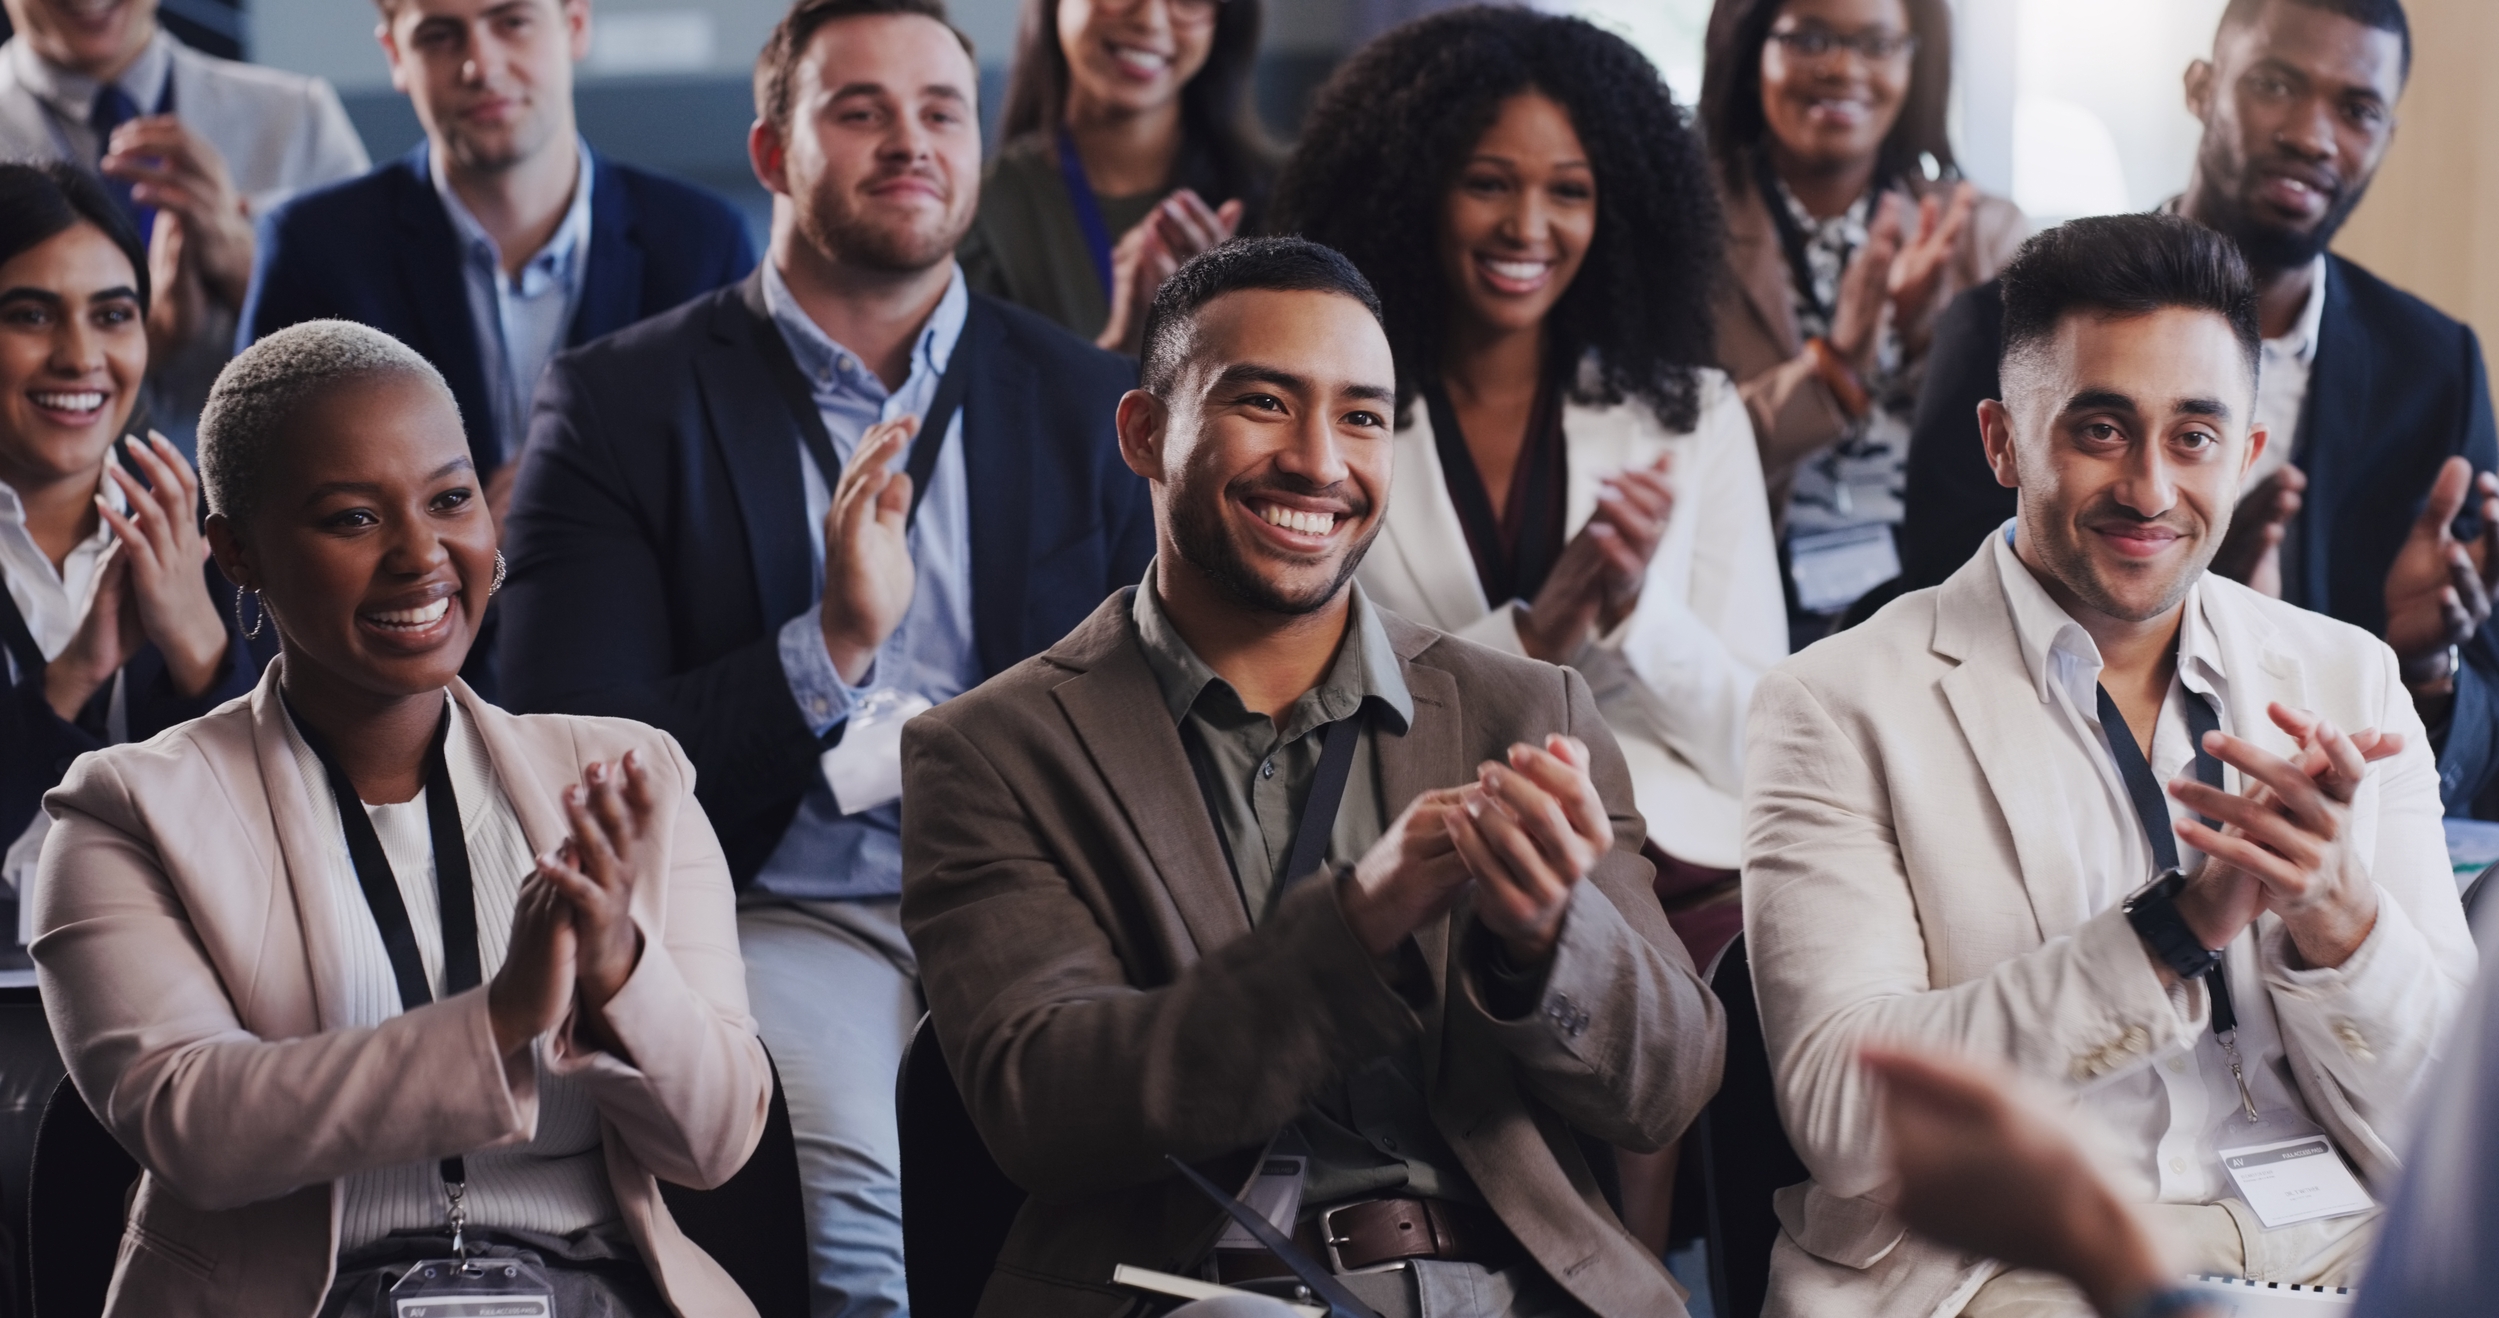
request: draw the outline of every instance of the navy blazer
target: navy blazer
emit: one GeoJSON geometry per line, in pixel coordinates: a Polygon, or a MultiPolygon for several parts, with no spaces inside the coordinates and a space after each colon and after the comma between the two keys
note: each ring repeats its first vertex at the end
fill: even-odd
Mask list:
{"type": "MultiPolygon", "coordinates": [[[[510,459],[495,431],[455,230],[431,181],[426,146],[422,145],[360,177],[302,194],[261,220],[255,269],[238,330],[238,349],[288,325],[326,317],[356,321],[387,332],[415,349],[445,375],[459,408],[482,474],[510,459]]],[[[743,220],[729,202],[706,190],[593,153],[590,244],[583,292],[565,343],[576,347],[746,276],[757,260],[743,220]]]]}
{"type": "MultiPolygon", "coordinates": [[[[657,726],[676,736],[698,769],[698,793],[742,885],[777,846],[830,741],[812,734],[791,693],[778,654],[778,630],[817,602],[800,458],[802,423],[767,365],[757,338],[780,333],[763,308],[760,275],[554,360],[542,385],[504,534],[510,565],[498,653],[506,705],[517,711],[621,715],[657,726]]],[[[1122,462],[1114,434],[1115,404],[1135,380],[1134,362],[1099,350],[1031,312],[975,293],[958,350],[979,354],[960,417],[968,480],[975,645],[984,678],[1044,650],[1086,618],[1109,592],[1140,580],[1155,543],[1147,485],[1122,462]]]]}
{"type": "MultiPolygon", "coordinates": [[[[25,831],[45,792],[58,785],[76,757],[111,744],[102,732],[113,686],[108,681],[76,720],[62,720],[46,699],[43,669],[20,672],[16,686],[0,698],[0,851],[25,831]]],[[[261,664],[238,630],[230,610],[224,620],[228,645],[219,670],[201,694],[185,697],[175,688],[159,649],[146,643],[121,668],[128,738],[141,742],[162,731],[205,714],[229,700],[247,694],[257,682],[261,664]]],[[[231,600],[234,590],[213,562],[202,565],[211,601],[222,605],[231,600]]],[[[0,946],[14,942],[14,931],[0,930],[0,946]]]]}
{"type": "MultiPolygon", "coordinates": [[[[2340,256],[2328,256],[2322,321],[2293,458],[2309,479],[2293,542],[2298,560],[2284,563],[2285,595],[2293,601],[2382,635],[2385,623],[2384,581],[2445,460],[2461,453],[2478,472],[2499,468],[2499,441],[2478,341],[2472,330],[2340,256]]],[[[2000,281],[1963,293],[1939,320],[1908,455],[1905,517],[1900,536],[1905,589],[1936,585],[1967,561],[1983,539],[2016,512],[2016,492],[1998,485],[1984,458],[1975,414],[1979,401],[1998,397],[2003,314],[2000,281]]],[[[2487,790],[2499,791],[2499,640],[2487,626],[2466,648],[2447,725],[2431,730],[2439,749],[2442,796],[2450,813],[2462,813],[2487,790]]],[[[2481,524],[2470,499],[2457,534],[2478,535],[2481,524]]]]}

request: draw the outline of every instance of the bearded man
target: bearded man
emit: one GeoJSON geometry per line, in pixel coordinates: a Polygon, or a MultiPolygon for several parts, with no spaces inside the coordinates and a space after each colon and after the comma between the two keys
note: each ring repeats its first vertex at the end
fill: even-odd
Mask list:
{"type": "Polygon", "coordinates": [[[1864,1045],[1908,1044],[1978,1055],[2056,1089],[2109,1133],[2101,1169],[2142,1205],[2178,1270],[2320,1286],[2354,1284],[2399,1169],[2406,1116],[2476,967],[2442,840],[2437,771],[2395,652],[2359,628],[2285,604],[2208,570],[2230,538],[2244,477],[2276,439],[2260,420],[2258,288],[2233,242],[2179,216],[2143,215],[2080,220],[2031,239],[2004,272],[2003,396],[1979,409],[1987,460],[2018,508],[1942,586],[1904,595],[1866,623],[1788,660],[1759,686],[1749,728],[1744,893],[1751,962],[1784,1120],[1812,1180],[1782,1192],[1767,1314],[2083,1318],[2092,1307],[2069,1283],[1907,1236],[1894,1202],[1864,1045]]]}
{"type": "Polygon", "coordinates": [[[923,1003],[900,921],[900,722],[1049,646],[1146,565],[1154,541],[1145,485],[1119,462],[1112,418],[1134,368],[1033,315],[968,292],[952,252],[975,212],[980,161],[976,64],[936,0],[801,0],[777,28],[759,59],[751,163],[775,199],[768,258],[750,279],[555,360],[542,389],[507,528],[510,571],[500,652],[510,708],[628,716],[670,731],[686,748],[742,893],[740,931],[754,1016],[779,1068],[800,1152],[817,1314],[882,1315],[906,1311],[893,1077],[923,1003]]]}

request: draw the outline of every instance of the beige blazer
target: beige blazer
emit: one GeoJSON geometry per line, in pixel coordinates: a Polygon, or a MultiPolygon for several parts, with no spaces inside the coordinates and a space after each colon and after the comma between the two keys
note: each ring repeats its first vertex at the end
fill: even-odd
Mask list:
{"type": "Polygon", "coordinates": [[[1562,731],[1585,739],[1616,829],[1616,848],[1575,892],[1540,1005],[1515,1020],[1489,1015],[1468,969],[1483,953],[1466,903],[1415,936],[1423,971],[1394,989],[1345,924],[1329,881],[1303,880],[1253,932],[1121,591],[1054,648],[914,720],[904,729],[903,922],[917,953],[938,1037],[979,1131],[1007,1174],[1033,1194],[1015,1222],[979,1307],[984,1318],[1106,1318],[1135,1304],[1109,1282],[1118,1263],[1185,1272],[1206,1256],[1221,1223],[1216,1210],[1163,1163],[1166,1153],[1207,1164],[1216,1180],[1242,1185],[1262,1147],[1345,1067],[1419,1040],[1431,1115],[1487,1201],[1545,1270],[1583,1304],[1606,1318],[1670,1318],[1684,1311],[1671,1277],[1618,1223],[1594,1181],[1582,1140],[1651,1150],[1677,1137],[1718,1085],[1724,1021],[1652,895],[1622,761],[1576,673],[1503,655],[1382,614],[1416,708],[1411,728],[1376,738],[1381,800],[1398,809],[1427,789],[1460,784],[1514,741],[1562,731]]]}
{"type": "MultiPolygon", "coordinates": [[[[107,1314],[233,1318],[316,1314],[334,1276],[339,1177],[354,1170],[429,1160],[529,1138],[537,1116],[533,1066],[496,1055],[482,986],[363,1029],[342,1029],[344,957],[333,948],[330,885],[309,876],[331,847],[287,746],[275,663],[252,694],[151,739],[82,756],[45,804],[56,820],[41,861],[34,955],[55,1037],[81,1096],[146,1170],[129,1213],[107,1314]]],[[[654,1178],[708,1188],[736,1173],[761,1138],[770,1074],[747,1011],[728,869],[693,792],[693,768],[668,735],[625,719],[510,715],[455,684],[534,852],[567,836],[558,796],[589,763],[638,748],[655,773],[671,867],[663,881],[639,886],[632,905],[647,946],[608,1015],[631,1060],[578,1046],[570,1018],[544,1042],[548,1064],[594,1096],[615,1200],[656,1282],[683,1315],[753,1314],[730,1276],[677,1230],[654,1178]]]]}
{"type": "MultiPolygon", "coordinates": [[[[1776,554],[1752,430],[1737,392],[1722,372],[1700,372],[1702,411],[1691,432],[1671,432],[1639,401],[1599,407],[1566,402],[1562,421],[1567,444],[1566,534],[1576,535],[1595,512],[1600,478],[1669,456],[1677,499],[1633,615],[1572,657],[1629,764],[1636,804],[1660,848],[1683,861],[1715,869],[1736,869],[1741,853],[1740,804],[1744,721],[1756,681],[1787,653],[1787,628],[1776,554]]],[[[1427,411],[1418,405],[1395,437],[1395,482],[1384,527],[1359,571],[1372,600],[1392,612],[1522,657],[1513,601],[1487,601],[1447,486],[1427,411]]]]}
{"type": "MultiPolygon", "coordinates": [[[[1726,221],[1728,273],[1714,296],[1719,362],[1737,382],[1756,429],[1772,515],[1782,524],[1795,469],[1805,458],[1839,439],[1849,421],[1805,350],[1791,300],[1790,267],[1774,221],[1757,187],[1728,188],[1721,172],[1715,171],[1726,221]]],[[[2030,232],[2029,222],[2011,202],[1982,194],[1939,288],[1936,312],[1962,291],[1993,279],[2030,232]]],[[[1924,372],[1922,355],[1907,366],[1912,391],[1924,372]]]]}
{"type": "MultiPolygon", "coordinates": [[[[1814,1179],[1781,1192],[1769,1314],[1927,1318],[1982,1264],[1912,1237],[1886,1208],[1876,1104],[1854,1055],[1864,1042],[1891,1040],[1976,1052],[2068,1093],[2163,1055],[2206,1029],[2204,994],[2190,992],[2191,1018],[2171,1001],[2121,910],[2089,911],[2073,826],[2032,749],[2060,734],[2023,654],[1989,544],[1941,587],[1906,594],[1864,624],[1794,656],[1760,683],[1752,716],[1744,896],[1751,965],[1786,1128],[1814,1179]]],[[[2408,747],[2372,770],[2353,803],[2353,835],[2382,894],[2374,968],[2326,1000],[2268,966],[2266,984],[2301,1098],[2381,1196],[2396,1178],[2406,1110],[2477,965],[2445,854],[2435,763],[2390,651],[2368,633],[2207,574],[2197,589],[2228,676],[2226,725],[2279,756],[2295,750],[2265,714],[2270,701],[2319,712],[2342,728],[2400,731],[2408,747]]],[[[2279,945],[2280,919],[2266,914],[2255,929],[2260,946],[2279,945]]]]}

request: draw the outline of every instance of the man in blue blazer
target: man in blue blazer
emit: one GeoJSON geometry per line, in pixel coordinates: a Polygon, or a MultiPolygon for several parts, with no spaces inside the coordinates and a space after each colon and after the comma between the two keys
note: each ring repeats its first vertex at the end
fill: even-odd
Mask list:
{"type": "Polygon", "coordinates": [[[380,36],[397,88],[408,94],[427,135],[423,145],[361,177],[302,195],[265,217],[237,347],[292,324],[323,317],[356,320],[400,338],[435,364],[449,382],[498,509],[506,488],[492,477],[518,454],[538,377],[554,351],[589,341],[737,280],[754,268],[755,254],[740,215],[716,194],[592,153],[576,134],[571,66],[588,51],[590,13],[586,0],[381,0],[380,36]]]}
{"type": "Polygon", "coordinates": [[[510,708],[628,716],[672,732],[698,768],[698,791],[741,887],[740,930],[752,1009],[781,1074],[800,1151],[818,1316],[905,1313],[893,1077],[924,1003],[899,917],[901,812],[946,811],[944,797],[900,799],[900,722],[1050,647],[1114,590],[1140,580],[1154,550],[1149,493],[1118,456],[1113,417],[1135,369],[1027,311],[970,292],[952,253],[976,210],[980,161],[975,64],[936,0],[798,0],[763,52],[749,156],[776,201],[768,258],[752,278],[556,359],[544,382],[506,528],[510,568],[499,657],[510,708]]]}
{"type": "MultiPolygon", "coordinates": [[[[2442,796],[2449,813],[2490,814],[2499,797],[2499,644],[2483,624],[2490,612],[2489,499],[2499,492],[2499,443],[2479,343],[2472,330],[2326,248],[2383,161],[2410,58],[2410,31],[2398,0],[2233,0],[2221,23],[2211,61],[2198,61],[2187,77],[2190,107],[2206,125],[2195,171],[2177,209],[2235,239],[2258,276],[2265,344],[2257,412],[2286,463],[2260,476],[2243,499],[2213,569],[2376,633],[2388,640],[2439,753],[2442,796]]],[[[1939,320],[1908,459],[1902,587],[1933,586],[1955,571],[2014,512],[2015,492],[1996,484],[1979,443],[1977,403],[1997,396],[2003,296],[1995,282],[1963,294],[1939,320]]]]}

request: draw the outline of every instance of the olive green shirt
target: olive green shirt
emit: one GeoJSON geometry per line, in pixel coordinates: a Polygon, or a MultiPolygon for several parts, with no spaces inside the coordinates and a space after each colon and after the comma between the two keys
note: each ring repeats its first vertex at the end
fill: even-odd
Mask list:
{"type": "MultiPolygon", "coordinates": [[[[1414,703],[1375,607],[1354,584],[1345,639],[1324,678],[1276,720],[1246,709],[1235,689],[1199,658],[1172,626],[1155,593],[1156,571],[1151,564],[1131,604],[1143,651],[1173,719],[1194,731],[1214,773],[1216,822],[1236,866],[1235,883],[1253,925],[1268,916],[1293,876],[1284,873],[1320,758],[1319,729],[1370,706],[1326,852],[1329,867],[1356,861],[1381,837],[1399,804],[1382,799],[1374,737],[1382,730],[1401,736],[1411,725],[1414,703]]],[[[1480,1197],[1428,1114],[1419,1038],[1350,1072],[1314,1097],[1309,1112],[1279,1139],[1277,1152],[1290,1153],[1298,1140],[1310,1158],[1304,1189],[1304,1212],[1356,1199],[1402,1194],[1481,1203],[1480,1197]]]]}
{"type": "MultiPolygon", "coordinates": [[[[1108,298],[1046,134],[1029,134],[1004,144],[986,167],[974,223],[958,247],[958,258],[972,290],[1011,301],[1049,318],[1089,341],[1099,336],[1108,321],[1108,298]]],[[[1131,196],[1094,198],[1112,243],[1147,218],[1163,194],[1158,192],[1131,196]]]]}

